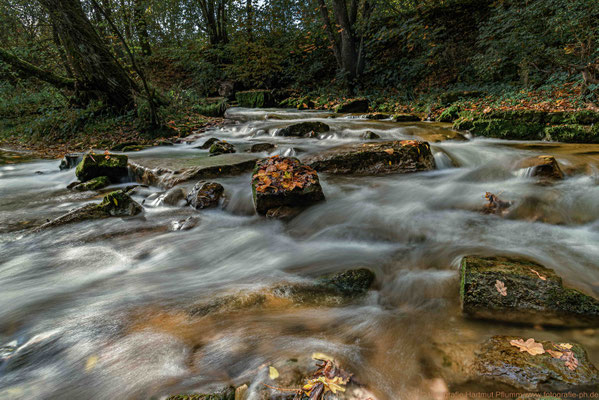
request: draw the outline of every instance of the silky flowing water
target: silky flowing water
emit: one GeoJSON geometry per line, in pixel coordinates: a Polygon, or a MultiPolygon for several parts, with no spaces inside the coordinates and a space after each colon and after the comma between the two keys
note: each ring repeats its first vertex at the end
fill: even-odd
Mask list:
{"type": "MultiPolygon", "coordinates": [[[[432,340],[445,337],[477,342],[500,333],[585,344],[593,362],[599,365],[599,341],[594,330],[544,329],[464,319],[459,310],[459,260],[469,254],[525,255],[555,270],[569,285],[599,297],[599,145],[570,145],[459,138],[445,124],[372,121],[350,116],[335,118],[320,112],[231,109],[225,126],[204,133],[194,142],[130,153],[130,157],[178,157],[207,152],[193,148],[214,136],[241,147],[265,141],[278,144],[275,154],[301,156],[340,144],[360,141],[365,131],[372,130],[385,139],[420,139],[430,141],[438,169],[430,172],[369,177],[342,177],[319,174],[327,201],[308,209],[287,224],[254,216],[249,174],[217,179],[227,190],[225,208],[199,211],[181,207],[152,206],[148,199],[142,218],[88,221],[32,234],[29,229],[81,205],[101,200],[102,194],[67,191],[66,186],[75,179],[75,170],[59,171],[57,160],[19,161],[3,157],[0,174],[0,359],[11,360],[0,365],[0,398],[107,399],[160,398],[170,394],[208,391],[222,385],[256,384],[264,377],[261,367],[322,352],[333,356],[379,399],[434,399],[434,374],[422,362],[432,340]],[[187,306],[226,294],[254,292],[280,282],[303,282],[324,274],[358,267],[368,267],[376,273],[374,288],[364,299],[339,307],[273,305],[193,318],[185,312],[187,306]],[[569,175],[564,181],[544,186],[515,165],[525,157],[553,153],[569,175]],[[533,198],[539,206],[523,208],[515,219],[479,214],[487,191],[520,205],[533,198]],[[277,128],[308,119],[326,122],[333,129],[318,139],[274,137],[277,128]],[[202,222],[191,231],[169,232],[169,222],[197,214],[202,222]]],[[[139,190],[134,197],[140,203],[160,188],[139,190]]]]}

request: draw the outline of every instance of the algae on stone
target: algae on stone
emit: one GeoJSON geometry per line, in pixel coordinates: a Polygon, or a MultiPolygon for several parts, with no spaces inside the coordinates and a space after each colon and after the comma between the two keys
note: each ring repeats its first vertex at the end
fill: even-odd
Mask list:
{"type": "Polygon", "coordinates": [[[117,182],[122,178],[128,176],[128,171],[127,167],[128,157],[125,155],[109,154],[105,155],[101,154],[86,154],[76,168],[76,174],[79,180],[84,182],[97,177],[104,176],[108,177],[112,182],[117,182]]]}
{"type": "Polygon", "coordinates": [[[104,176],[100,176],[79,184],[73,187],[74,190],[83,191],[91,191],[98,190],[110,185],[110,181],[108,177],[104,176]]]}

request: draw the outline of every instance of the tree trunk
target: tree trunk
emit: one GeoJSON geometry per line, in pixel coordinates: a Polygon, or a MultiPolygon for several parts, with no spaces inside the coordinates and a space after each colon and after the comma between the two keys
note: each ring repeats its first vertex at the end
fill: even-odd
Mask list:
{"type": "Polygon", "coordinates": [[[38,0],[46,8],[63,45],[76,81],[75,88],[80,99],[86,101],[93,99],[100,99],[110,106],[123,110],[130,108],[134,103],[133,91],[139,91],[137,85],[114,57],[98,35],[84,13],[79,0],[38,0]]]}
{"type": "Polygon", "coordinates": [[[226,0],[198,0],[202,17],[205,27],[204,27],[209,39],[209,43],[216,46],[228,43],[228,37],[226,27],[226,0]]]}
{"type": "Polygon", "coordinates": [[[75,89],[75,80],[57,75],[52,72],[43,70],[21,59],[4,49],[0,48],[0,60],[10,65],[25,75],[39,79],[60,88],[75,89]]]}
{"type": "Polygon", "coordinates": [[[139,38],[140,46],[142,50],[142,54],[145,56],[150,56],[152,53],[151,48],[149,42],[149,36],[148,32],[147,23],[145,16],[146,7],[143,0],[134,0],[134,16],[135,26],[136,32],[139,38]]]}

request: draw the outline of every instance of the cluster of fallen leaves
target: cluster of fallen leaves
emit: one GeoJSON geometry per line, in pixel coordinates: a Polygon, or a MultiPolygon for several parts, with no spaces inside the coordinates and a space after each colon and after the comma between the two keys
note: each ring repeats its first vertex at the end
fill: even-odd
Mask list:
{"type": "Polygon", "coordinates": [[[545,350],[542,343],[537,342],[532,338],[525,341],[523,339],[511,340],[510,344],[518,348],[522,352],[528,352],[529,354],[534,356],[548,353],[552,357],[564,361],[565,365],[568,369],[573,371],[577,368],[579,363],[572,350],[572,345],[568,343],[553,344],[554,348],[545,350]]]}
{"type": "Polygon", "coordinates": [[[503,201],[496,195],[490,192],[486,192],[484,196],[488,203],[483,206],[482,212],[485,214],[489,214],[502,215],[506,213],[512,204],[508,201],[503,201]]]}
{"type": "Polygon", "coordinates": [[[283,158],[278,156],[274,156],[261,163],[260,168],[253,176],[253,181],[256,185],[256,191],[262,193],[268,191],[272,193],[276,193],[286,191],[291,191],[297,188],[302,189],[307,185],[316,183],[317,177],[316,171],[310,167],[302,164],[297,159],[291,158],[283,158]]]}
{"type": "MultiPolygon", "coordinates": [[[[345,392],[346,387],[353,375],[340,368],[336,362],[331,358],[323,354],[315,353],[311,357],[317,361],[317,369],[311,376],[306,378],[303,386],[298,389],[291,389],[277,388],[266,384],[266,386],[279,391],[290,391],[297,392],[293,400],[300,400],[304,399],[311,400],[324,400],[328,393],[336,394],[339,392],[345,392]]],[[[272,380],[278,378],[279,373],[272,365],[269,369],[269,376],[272,380]]]]}

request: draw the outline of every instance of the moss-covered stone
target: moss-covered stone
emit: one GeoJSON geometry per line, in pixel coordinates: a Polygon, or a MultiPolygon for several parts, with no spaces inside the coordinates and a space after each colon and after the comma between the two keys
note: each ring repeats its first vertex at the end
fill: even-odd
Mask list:
{"type": "Polygon", "coordinates": [[[203,150],[210,149],[212,145],[220,141],[220,139],[212,137],[208,139],[201,145],[194,148],[201,149],[205,149],[203,150]]]}
{"type": "Polygon", "coordinates": [[[124,177],[128,176],[128,167],[127,169],[128,157],[124,155],[109,154],[107,155],[93,154],[86,154],[76,168],[76,174],[78,179],[83,182],[90,180],[97,177],[104,176],[108,177],[113,182],[118,182],[124,177]]]}
{"type": "Polygon", "coordinates": [[[308,157],[304,161],[317,171],[338,174],[369,175],[376,175],[394,173],[404,173],[431,170],[435,168],[435,162],[428,143],[416,141],[392,141],[387,142],[345,145],[328,150],[320,154],[308,157]]]}
{"type": "Polygon", "coordinates": [[[544,129],[546,140],[570,143],[599,143],[599,125],[590,126],[578,125],[560,125],[556,126],[549,126],[544,129]]]}
{"type": "Polygon", "coordinates": [[[462,260],[460,293],[463,313],[471,317],[519,323],[577,327],[599,326],[599,301],[577,290],[564,287],[561,278],[556,275],[554,271],[531,261],[517,258],[467,256],[462,260]],[[496,287],[497,281],[501,281],[506,287],[507,295],[503,297],[496,287]]]}
{"type": "MultiPolygon", "coordinates": [[[[272,160],[266,157],[266,159],[257,160],[253,175],[252,186],[253,199],[257,214],[266,215],[270,209],[282,207],[293,207],[304,208],[325,200],[325,197],[317,175],[312,176],[312,181],[308,181],[303,187],[295,187],[290,190],[277,190],[271,187],[263,191],[258,191],[259,180],[255,178],[258,171],[266,166],[272,160]]],[[[287,157],[282,157],[278,159],[283,162],[287,160],[288,164],[295,165],[300,169],[303,165],[297,158],[287,157]]]]}
{"type": "Polygon", "coordinates": [[[472,129],[473,125],[473,118],[471,117],[459,117],[455,122],[454,120],[453,129],[457,130],[466,131],[472,129]]]}
{"type": "Polygon", "coordinates": [[[288,126],[279,130],[277,133],[278,136],[291,137],[313,137],[320,133],[324,133],[329,131],[330,127],[326,124],[318,121],[307,121],[288,126]]]}
{"type": "Polygon", "coordinates": [[[360,298],[366,294],[375,280],[375,275],[370,269],[360,268],[326,275],[315,279],[313,283],[281,283],[259,292],[245,293],[224,296],[208,301],[210,302],[194,305],[189,311],[192,316],[204,316],[212,313],[236,311],[255,307],[268,308],[269,306],[278,307],[282,305],[297,306],[339,306],[360,298]]]}
{"type": "Polygon", "coordinates": [[[421,119],[418,115],[412,114],[407,114],[403,113],[405,114],[395,114],[393,117],[393,121],[396,122],[417,122],[421,121],[421,119]]]}
{"type": "Polygon", "coordinates": [[[249,151],[249,152],[256,153],[267,152],[271,152],[277,148],[278,147],[274,144],[270,143],[259,143],[252,145],[249,151]]]}
{"type": "Polygon", "coordinates": [[[389,114],[381,113],[372,113],[362,116],[366,119],[371,120],[381,120],[390,119],[393,117],[389,114]]]}
{"type": "Polygon", "coordinates": [[[209,151],[210,155],[216,156],[214,155],[228,154],[235,153],[236,151],[235,147],[231,144],[223,141],[218,141],[214,143],[210,147],[209,151]]]}
{"type": "Polygon", "coordinates": [[[100,176],[102,177],[97,177],[90,180],[86,182],[78,184],[79,185],[74,186],[73,190],[84,191],[91,191],[98,190],[110,185],[110,181],[108,177],[104,176],[100,176]]]}
{"type": "Polygon", "coordinates": [[[337,113],[364,113],[368,112],[369,108],[369,101],[366,99],[353,99],[355,100],[350,100],[344,103],[337,106],[334,111],[337,113]]]}
{"type": "Polygon", "coordinates": [[[253,108],[260,108],[269,107],[274,105],[274,101],[273,96],[271,91],[265,90],[252,90],[250,91],[244,91],[236,93],[236,99],[240,107],[253,108]]]}
{"type": "Polygon", "coordinates": [[[114,151],[122,151],[125,147],[132,146],[136,146],[140,145],[140,143],[136,141],[129,141],[121,143],[120,143],[114,146],[109,150],[114,151]]]}
{"type": "MultiPolygon", "coordinates": [[[[564,360],[552,357],[550,353],[531,355],[510,344],[511,340],[528,339],[514,336],[493,336],[482,344],[449,342],[435,343],[431,362],[437,370],[452,387],[474,383],[480,388],[491,391],[507,389],[532,392],[546,391],[557,392],[576,392],[588,390],[596,390],[599,385],[599,373],[588,357],[583,347],[575,343],[570,343],[572,352],[579,365],[573,370],[567,367],[564,360]]],[[[542,344],[544,350],[559,351],[559,343],[547,341],[535,341],[542,344]]]]}
{"type": "Polygon", "coordinates": [[[70,212],[47,223],[34,230],[39,231],[71,223],[80,222],[86,220],[102,219],[112,217],[121,217],[134,216],[140,214],[143,210],[142,206],[135,202],[125,191],[117,191],[109,193],[105,196],[100,204],[90,204],[70,212]]]}
{"type": "Polygon", "coordinates": [[[379,135],[372,131],[366,131],[362,136],[363,139],[368,140],[374,140],[382,138],[379,135]]]}
{"type": "Polygon", "coordinates": [[[451,106],[447,108],[441,113],[437,119],[440,122],[452,122],[458,119],[461,108],[457,105],[451,105],[451,106]]]}
{"type": "Polygon", "coordinates": [[[517,120],[495,119],[486,119],[482,120],[472,120],[472,127],[469,129],[470,133],[476,136],[481,136],[504,139],[521,140],[540,140],[544,139],[544,130],[545,126],[541,124],[535,123],[522,122],[517,120]]]}
{"type": "Polygon", "coordinates": [[[144,145],[129,145],[131,146],[127,146],[123,147],[121,151],[124,152],[135,152],[143,150],[148,148],[152,146],[144,145]]]}

